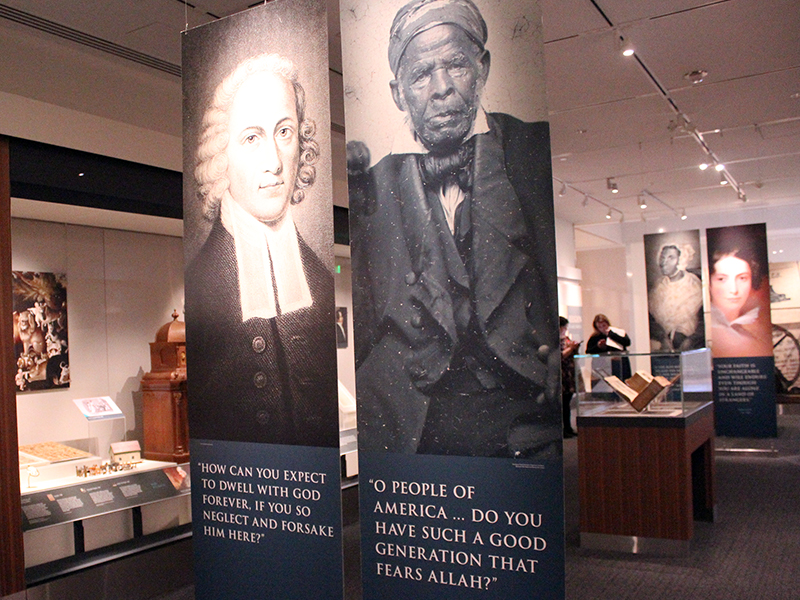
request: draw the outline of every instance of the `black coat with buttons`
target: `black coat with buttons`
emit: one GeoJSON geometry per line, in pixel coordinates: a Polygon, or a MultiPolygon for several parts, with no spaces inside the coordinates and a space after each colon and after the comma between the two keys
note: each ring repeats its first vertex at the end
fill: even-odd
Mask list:
{"type": "Polygon", "coordinates": [[[300,253],[313,302],[312,306],[270,319],[254,318],[242,323],[237,263],[233,238],[218,219],[201,251],[186,271],[187,368],[190,433],[192,438],[331,447],[338,446],[338,408],[333,276],[298,234],[300,253]]]}
{"type": "Polygon", "coordinates": [[[529,418],[542,426],[533,434],[544,446],[561,437],[560,360],[557,315],[556,266],[548,123],[526,123],[504,114],[487,114],[491,132],[476,136],[470,207],[471,244],[462,262],[452,236],[445,226],[441,206],[428,195],[421,179],[416,154],[388,155],[359,179],[351,181],[351,239],[360,449],[416,453],[431,397],[450,372],[455,357],[473,353],[475,378],[481,381],[482,371],[503,385],[511,381],[517,390],[521,381],[530,400],[529,418]],[[459,315],[464,309],[463,296],[454,295],[453,290],[467,290],[467,309],[471,311],[474,335],[466,341],[459,331],[459,315]],[[465,343],[480,347],[477,353],[465,343]]]}

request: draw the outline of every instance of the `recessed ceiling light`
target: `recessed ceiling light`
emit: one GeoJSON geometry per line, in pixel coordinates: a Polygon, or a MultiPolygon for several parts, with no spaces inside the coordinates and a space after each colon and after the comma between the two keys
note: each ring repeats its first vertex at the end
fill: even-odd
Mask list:
{"type": "Polygon", "coordinates": [[[78,172],[78,177],[82,177],[86,174],[84,172],[80,172],[79,174],[78,172]]]}
{"type": "Polygon", "coordinates": [[[688,72],[683,75],[684,79],[694,84],[698,84],[702,82],[708,75],[708,71],[701,69],[698,69],[688,72]]]}

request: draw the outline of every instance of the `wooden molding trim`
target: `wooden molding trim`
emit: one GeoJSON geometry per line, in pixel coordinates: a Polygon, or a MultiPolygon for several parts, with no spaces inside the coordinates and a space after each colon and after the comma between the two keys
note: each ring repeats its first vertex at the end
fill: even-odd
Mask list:
{"type": "Polygon", "coordinates": [[[19,468],[15,376],[15,360],[13,338],[11,263],[10,171],[9,166],[9,139],[0,135],[0,596],[10,595],[25,589],[24,555],[19,477],[19,468]]]}

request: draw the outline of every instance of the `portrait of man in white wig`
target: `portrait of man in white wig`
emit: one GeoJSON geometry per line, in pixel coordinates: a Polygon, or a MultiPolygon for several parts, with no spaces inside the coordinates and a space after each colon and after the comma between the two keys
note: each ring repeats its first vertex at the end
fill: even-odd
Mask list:
{"type": "Polygon", "coordinates": [[[193,437],[321,446],[336,445],[330,422],[337,417],[335,408],[322,405],[317,398],[334,398],[336,381],[329,371],[336,366],[320,360],[316,349],[329,339],[333,348],[333,276],[298,232],[292,210],[315,182],[319,145],[314,141],[315,123],[306,116],[306,97],[296,66],[288,59],[272,52],[245,59],[219,83],[205,112],[196,157],[195,177],[204,216],[212,223],[210,234],[187,270],[187,319],[191,348],[199,351],[190,359],[192,409],[201,418],[193,420],[193,437]]]}

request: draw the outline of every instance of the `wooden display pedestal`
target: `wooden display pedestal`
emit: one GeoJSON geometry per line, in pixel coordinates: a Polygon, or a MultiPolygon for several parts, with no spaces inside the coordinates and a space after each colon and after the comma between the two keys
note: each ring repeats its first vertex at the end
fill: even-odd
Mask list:
{"type": "Polygon", "coordinates": [[[145,449],[143,453],[146,459],[151,460],[175,462],[181,464],[189,461],[187,387],[185,378],[183,381],[149,378],[147,373],[142,381],[143,400],[144,440],[145,449]]]}
{"type": "Polygon", "coordinates": [[[146,459],[182,463],[189,462],[189,444],[186,363],[185,324],[177,319],[179,314],[174,312],[172,322],[161,327],[157,333],[155,342],[151,344],[151,363],[152,371],[145,374],[142,379],[144,438],[144,448],[143,455],[146,459]]]}
{"type": "Polygon", "coordinates": [[[677,417],[629,416],[578,416],[578,449],[581,511],[580,518],[581,546],[596,549],[668,555],[680,555],[688,552],[693,533],[693,520],[714,521],[714,426],[713,403],[701,403],[677,417]]]}

